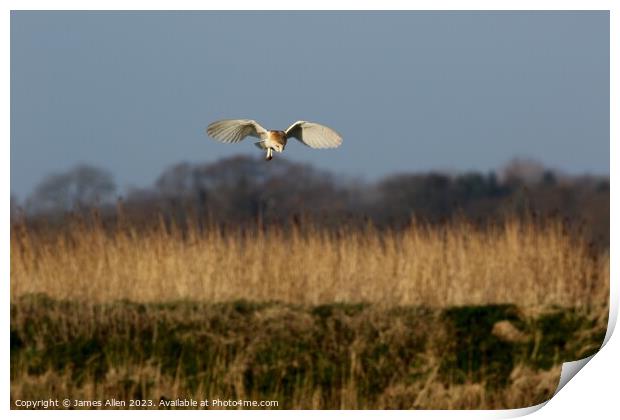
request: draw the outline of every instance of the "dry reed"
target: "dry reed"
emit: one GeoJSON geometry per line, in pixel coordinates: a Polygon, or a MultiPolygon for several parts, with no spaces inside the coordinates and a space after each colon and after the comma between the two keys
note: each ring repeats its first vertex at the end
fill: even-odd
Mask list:
{"type": "Polygon", "coordinates": [[[289,231],[256,229],[253,233],[225,233],[215,228],[180,230],[162,223],[157,227],[139,233],[121,225],[110,232],[99,225],[74,224],[61,233],[49,236],[31,233],[25,224],[13,226],[11,233],[11,298],[31,293],[44,293],[54,298],[99,302],[120,299],[149,302],[190,299],[214,302],[241,299],[306,304],[342,302],[369,302],[393,305],[415,305],[442,306],[512,302],[522,306],[555,304],[577,306],[606,303],[609,291],[609,253],[593,253],[582,239],[566,235],[560,222],[535,223],[513,220],[499,226],[478,229],[464,222],[454,222],[442,227],[432,227],[415,223],[399,232],[380,232],[371,227],[333,232],[311,228],[295,228],[289,231]]]}

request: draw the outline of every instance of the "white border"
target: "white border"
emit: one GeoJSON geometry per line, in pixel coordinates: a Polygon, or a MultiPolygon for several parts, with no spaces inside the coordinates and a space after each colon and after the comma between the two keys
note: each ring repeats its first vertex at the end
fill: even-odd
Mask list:
{"type": "MultiPolygon", "coordinates": [[[[362,1],[322,0],[289,2],[268,0],[240,0],[216,3],[192,0],[162,1],[121,1],[117,0],[81,2],[73,1],[56,1],[52,6],[49,1],[7,1],[2,19],[2,56],[9,59],[10,39],[10,10],[36,10],[40,9],[75,10],[200,10],[204,9],[223,10],[280,10],[381,10],[385,9],[430,10],[610,10],[611,40],[611,75],[617,74],[617,29],[618,22],[616,1],[531,1],[408,1],[400,0],[362,1]]],[[[619,364],[616,355],[620,353],[618,339],[612,336],[605,347],[592,360],[584,370],[548,403],[544,409],[536,412],[533,418],[607,418],[610,413],[617,412],[618,403],[615,389],[618,382],[619,364]]],[[[10,411],[9,351],[6,342],[1,350],[4,362],[3,366],[2,397],[3,405],[11,417],[20,418],[35,416],[40,413],[53,418],[82,417],[86,415],[103,418],[110,416],[110,412],[82,412],[52,411],[40,412],[10,411]]],[[[1,157],[5,182],[1,185],[5,200],[10,196],[10,116],[10,69],[7,64],[3,68],[5,100],[3,104],[4,152],[1,157]]],[[[408,419],[413,416],[421,418],[497,418],[523,415],[533,410],[460,412],[432,411],[393,411],[388,415],[408,419]]],[[[1,256],[4,275],[3,313],[4,337],[8,337],[10,278],[9,206],[5,205],[2,209],[3,251],[1,256]]],[[[189,417],[219,416],[224,417],[250,416],[259,418],[288,417],[292,412],[247,411],[217,412],[182,412],[189,417]]],[[[617,226],[612,217],[611,224],[611,272],[612,312],[610,316],[610,326],[614,325],[617,318],[617,295],[615,238],[617,233],[617,226]]],[[[345,418],[368,418],[386,414],[378,412],[321,411],[317,412],[294,412],[299,417],[321,416],[345,418]]],[[[113,415],[124,417],[160,418],[181,415],[178,411],[168,412],[122,412],[113,415]]],[[[617,115],[618,86],[611,77],[611,115],[617,115]]],[[[613,176],[617,156],[615,142],[610,142],[610,180],[613,176]]],[[[616,184],[611,183],[611,214],[617,214],[616,184]]],[[[611,118],[611,139],[617,139],[617,125],[611,118]]]]}

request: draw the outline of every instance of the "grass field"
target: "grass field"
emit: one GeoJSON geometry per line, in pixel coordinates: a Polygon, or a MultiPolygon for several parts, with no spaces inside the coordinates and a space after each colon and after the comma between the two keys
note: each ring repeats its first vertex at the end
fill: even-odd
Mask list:
{"type": "Polygon", "coordinates": [[[214,228],[181,230],[163,223],[140,233],[125,226],[104,229],[99,223],[72,223],[60,232],[33,231],[24,224],[14,224],[11,233],[11,400],[59,398],[172,400],[176,398],[277,400],[280,408],[512,408],[532,405],[550,398],[557,384],[561,362],[591,355],[601,345],[606,329],[609,286],[609,255],[566,233],[560,222],[522,222],[515,220],[481,230],[459,220],[438,228],[415,223],[399,232],[379,232],[371,227],[330,232],[307,227],[222,233],[214,228]]]}
{"type": "Polygon", "coordinates": [[[96,302],[124,299],[139,302],[156,302],[185,299],[223,302],[242,299],[302,304],[373,302],[392,305],[428,305],[441,307],[470,304],[515,303],[522,305],[543,305],[554,304],[576,306],[605,302],[608,296],[609,254],[593,254],[586,243],[565,233],[561,223],[527,224],[515,220],[494,228],[479,230],[463,222],[435,228],[417,224],[399,232],[379,232],[373,229],[330,232],[307,227],[286,232],[275,230],[224,234],[216,229],[182,231],[162,224],[149,231],[136,232],[128,228],[105,230],[99,225],[76,224],[60,234],[31,234],[24,225],[13,228],[11,239],[11,297],[32,293],[43,293],[54,298],[96,302]]]}

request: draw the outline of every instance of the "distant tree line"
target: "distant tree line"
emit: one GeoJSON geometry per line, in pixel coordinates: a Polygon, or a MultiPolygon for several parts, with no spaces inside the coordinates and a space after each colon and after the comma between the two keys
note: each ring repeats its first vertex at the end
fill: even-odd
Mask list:
{"type": "Polygon", "coordinates": [[[513,160],[497,174],[472,172],[455,175],[436,172],[394,174],[372,184],[343,178],[309,165],[278,159],[267,164],[260,158],[238,156],[207,164],[182,163],[166,169],[152,188],[130,190],[124,197],[116,197],[116,187],[111,174],[102,169],[81,165],[66,172],[48,176],[21,205],[11,196],[11,219],[22,213],[32,222],[61,225],[68,213],[74,214],[87,213],[96,207],[104,221],[119,218],[137,228],[147,228],[154,223],[173,223],[182,228],[190,223],[210,223],[237,228],[247,226],[312,222],[317,226],[333,229],[343,225],[353,226],[371,223],[380,228],[402,228],[414,219],[431,223],[441,223],[457,216],[481,225],[514,216],[539,218],[558,217],[599,245],[609,247],[609,179],[605,177],[563,175],[545,168],[536,162],[525,160],[513,160]]]}

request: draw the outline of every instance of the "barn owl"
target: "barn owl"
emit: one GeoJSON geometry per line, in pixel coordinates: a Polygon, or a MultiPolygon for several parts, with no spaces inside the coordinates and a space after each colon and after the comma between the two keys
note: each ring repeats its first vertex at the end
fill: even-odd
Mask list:
{"type": "Polygon", "coordinates": [[[267,130],[255,121],[246,119],[229,119],[212,122],[207,128],[207,134],[216,140],[225,143],[238,143],[248,136],[254,137],[260,140],[254,144],[259,148],[266,151],[266,160],[272,160],[274,150],[282,154],[289,138],[295,138],[305,145],[315,149],[328,148],[335,148],[341,145],[342,139],[340,135],[330,128],[319,124],[305,121],[297,121],[284,131],[272,130],[267,130]]]}

